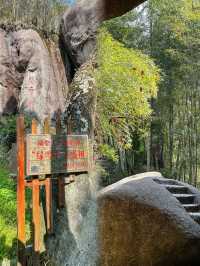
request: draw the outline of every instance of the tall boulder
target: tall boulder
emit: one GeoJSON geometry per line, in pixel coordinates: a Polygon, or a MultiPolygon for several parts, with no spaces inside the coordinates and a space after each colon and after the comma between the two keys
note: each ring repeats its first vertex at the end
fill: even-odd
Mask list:
{"type": "Polygon", "coordinates": [[[0,48],[1,46],[0,53],[0,114],[11,114],[15,112],[16,112],[19,95],[19,89],[20,85],[22,82],[22,78],[20,72],[18,76],[18,74],[15,70],[14,64],[13,64],[11,56],[11,46],[8,44],[9,40],[6,32],[2,29],[0,29],[0,48]]]}
{"type": "Polygon", "coordinates": [[[17,111],[28,113],[39,119],[39,121],[43,121],[45,117],[49,115],[53,116],[58,110],[64,111],[65,103],[68,87],[65,71],[59,49],[52,40],[45,40],[35,31],[31,29],[17,29],[8,27],[4,29],[0,29],[0,44],[1,48],[0,55],[0,114],[11,114],[17,111]]]}

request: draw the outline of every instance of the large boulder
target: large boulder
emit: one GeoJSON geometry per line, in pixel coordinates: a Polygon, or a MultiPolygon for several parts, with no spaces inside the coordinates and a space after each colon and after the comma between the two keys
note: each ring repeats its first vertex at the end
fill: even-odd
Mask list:
{"type": "Polygon", "coordinates": [[[105,20],[115,17],[120,16],[125,13],[147,0],[125,0],[127,1],[119,0],[83,0],[78,2],[73,7],[67,10],[63,17],[61,24],[61,38],[66,50],[66,52],[70,58],[75,69],[84,63],[85,63],[94,49],[96,42],[96,37],[98,28],[101,23],[105,20]]]}
{"type": "Polygon", "coordinates": [[[65,205],[63,209],[56,213],[55,218],[55,236],[48,239],[47,244],[48,248],[47,251],[53,265],[66,266],[66,265],[73,266],[93,266],[97,265],[97,260],[98,256],[97,251],[96,229],[97,211],[95,197],[96,199],[96,194],[99,188],[98,182],[101,172],[100,168],[98,171],[92,171],[89,175],[83,174],[75,177],[75,182],[69,184],[65,186],[65,205]]]}
{"type": "Polygon", "coordinates": [[[200,225],[192,218],[199,217],[199,213],[190,212],[200,210],[198,205],[200,202],[199,197],[200,193],[195,189],[186,185],[171,180],[167,180],[157,173],[147,173],[126,178],[102,190],[98,197],[98,218],[99,230],[98,232],[100,243],[99,249],[101,261],[101,265],[106,266],[112,265],[115,266],[120,266],[124,265],[129,266],[176,266],[189,266],[200,265],[200,258],[199,254],[200,246],[200,225]],[[193,204],[188,204],[191,199],[193,204]],[[188,212],[184,209],[188,207],[188,212]],[[181,190],[183,194],[179,194],[181,190]]]}
{"type": "Polygon", "coordinates": [[[28,113],[38,118],[38,120],[43,121],[45,117],[49,115],[53,116],[59,110],[64,111],[66,97],[68,89],[67,81],[64,67],[60,53],[58,48],[53,41],[45,40],[35,31],[31,29],[22,29],[10,28],[0,28],[0,87],[0,114],[11,114],[17,111],[28,113]]]}

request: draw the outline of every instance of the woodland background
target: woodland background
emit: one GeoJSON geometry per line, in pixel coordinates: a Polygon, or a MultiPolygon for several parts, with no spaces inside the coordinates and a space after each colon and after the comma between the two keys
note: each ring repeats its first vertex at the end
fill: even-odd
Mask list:
{"type": "MultiPolygon", "coordinates": [[[[121,177],[148,170],[160,170],[164,176],[187,182],[196,186],[200,186],[200,90],[200,4],[198,0],[149,0],[145,4],[123,16],[106,22],[99,31],[97,53],[98,68],[89,70],[96,80],[98,95],[96,139],[98,156],[109,162],[109,166],[105,175],[105,183],[109,184],[121,177]]],[[[59,38],[59,23],[63,13],[67,7],[66,1],[52,0],[0,0],[0,25],[23,24],[36,29],[46,38],[59,38]]],[[[0,235],[7,235],[6,239],[0,238],[0,245],[6,248],[0,251],[0,259],[13,257],[15,237],[15,200],[15,186],[8,176],[7,163],[6,159],[12,144],[16,139],[15,131],[16,125],[16,115],[6,117],[2,117],[0,121],[0,158],[1,162],[0,181],[0,235]]]]}

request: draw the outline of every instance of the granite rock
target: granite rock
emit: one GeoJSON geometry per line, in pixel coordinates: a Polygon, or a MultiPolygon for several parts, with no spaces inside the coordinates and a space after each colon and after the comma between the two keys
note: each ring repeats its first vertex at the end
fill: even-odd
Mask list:
{"type": "MultiPolygon", "coordinates": [[[[100,191],[98,198],[98,233],[100,241],[100,251],[101,265],[105,266],[112,265],[119,266],[123,265],[130,266],[176,266],[192,266],[200,265],[199,251],[200,245],[200,227],[198,223],[193,220],[180,203],[165,187],[154,181],[164,179],[157,173],[147,173],[126,178],[100,191]]],[[[196,195],[200,195],[195,189],[196,195]]]]}
{"type": "Polygon", "coordinates": [[[64,111],[65,103],[68,87],[65,71],[59,49],[54,43],[53,41],[45,40],[35,31],[31,29],[7,30],[0,29],[0,112],[2,114],[12,114],[18,111],[30,114],[39,119],[42,122],[47,115],[53,116],[58,110],[64,111]]]}
{"type": "Polygon", "coordinates": [[[134,8],[146,0],[130,0],[126,1],[118,0],[81,0],[83,1],[78,1],[76,5],[66,11],[62,19],[61,24],[61,38],[63,43],[65,47],[65,50],[75,68],[76,68],[85,63],[93,51],[95,47],[96,43],[96,37],[98,28],[103,21],[115,17],[120,16],[134,8]]]}

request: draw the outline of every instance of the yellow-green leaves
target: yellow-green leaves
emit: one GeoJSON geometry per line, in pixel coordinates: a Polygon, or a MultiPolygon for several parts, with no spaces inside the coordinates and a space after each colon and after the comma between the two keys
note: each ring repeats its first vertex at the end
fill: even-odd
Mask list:
{"type": "Polygon", "coordinates": [[[98,106],[102,131],[107,135],[113,135],[119,145],[127,148],[131,148],[131,131],[143,130],[145,126],[145,122],[150,118],[151,112],[150,99],[157,96],[157,87],[160,77],[159,70],[151,59],[147,56],[136,50],[126,48],[120,43],[112,38],[112,36],[103,28],[100,32],[98,40],[98,59],[99,67],[96,72],[96,76],[98,89],[98,106]]]}

